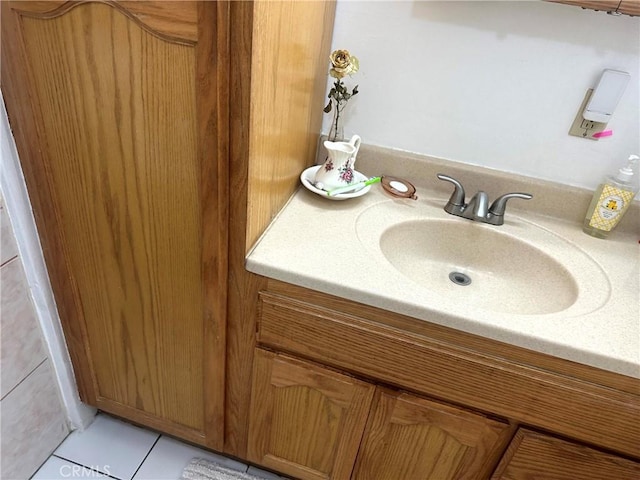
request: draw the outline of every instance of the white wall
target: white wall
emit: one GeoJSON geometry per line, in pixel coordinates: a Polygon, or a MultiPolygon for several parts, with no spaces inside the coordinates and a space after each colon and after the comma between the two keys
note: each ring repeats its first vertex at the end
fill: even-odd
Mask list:
{"type": "MultiPolygon", "coordinates": [[[[345,126],[346,137],[358,132],[364,143],[394,148],[593,189],[604,174],[616,169],[631,153],[640,153],[640,17],[617,17],[569,6],[537,1],[460,2],[456,1],[396,1],[390,2],[338,0],[332,49],[345,48],[360,59],[360,72],[345,80],[348,87],[359,84],[360,93],[350,101],[345,126]],[[568,131],[588,88],[593,88],[604,68],[622,69],[632,75],[630,83],[609,125],[614,134],[597,142],[569,136],[568,131]]],[[[328,133],[330,116],[325,114],[323,132],[328,133]]]]}

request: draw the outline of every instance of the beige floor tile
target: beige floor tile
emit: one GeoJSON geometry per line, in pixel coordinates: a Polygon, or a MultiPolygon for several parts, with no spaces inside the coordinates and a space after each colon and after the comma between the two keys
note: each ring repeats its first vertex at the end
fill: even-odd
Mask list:
{"type": "Polygon", "coordinates": [[[1,429],[0,433],[1,451],[1,462],[0,479],[29,479],[47,459],[69,432],[51,366],[47,360],[0,402],[1,429]]]}
{"type": "Polygon", "coordinates": [[[0,344],[0,362],[2,366],[0,370],[0,398],[4,398],[11,390],[40,364],[44,361],[47,355],[42,338],[42,334],[33,307],[20,259],[16,258],[0,268],[0,323],[1,327],[0,344]]]}
{"type": "Polygon", "coordinates": [[[17,246],[11,225],[5,208],[0,208],[0,265],[2,265],[11,259],[18,255],[18,251],[17,246]]]}

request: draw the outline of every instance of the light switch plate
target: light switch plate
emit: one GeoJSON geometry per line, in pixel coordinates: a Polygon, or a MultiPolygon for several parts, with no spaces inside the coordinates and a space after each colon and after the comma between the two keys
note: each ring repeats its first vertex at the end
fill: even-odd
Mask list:
{"type": "Polygon", "coordinates": [[[572,125],[569,131],[569,135],[575,136],[592,140],[597,141],[598,137],[593,137],[594,133],[600,132],[606,130],[607,123],[596,122],[584,119],[582,114],[592,95],[594,89],[588,89],[572,125]]]}

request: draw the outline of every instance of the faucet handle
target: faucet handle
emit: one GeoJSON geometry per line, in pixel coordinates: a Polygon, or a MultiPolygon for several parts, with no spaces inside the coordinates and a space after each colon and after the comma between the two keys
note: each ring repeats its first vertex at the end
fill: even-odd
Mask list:
{"type": "Polygon", "coordinates": [[[512,198],[517,198],[529,200],[534,197],[530,194],[526,193],[507,193],[497,198],[492,204],[489,209],[489,213],[493,216],[503,217],[505,212],[507,201],[512,198]]]}
{"type": "Polygon", "coordinates": [[[465,191],[462,185],[459,181],[452,177],[442,174],[437,174],[438,179],[452,183],[455,187],[454,191],[453,191],[445,209],[447,212],[448,210],[446,209],[452,206],[461,207],[465,207],[465,191]]]}

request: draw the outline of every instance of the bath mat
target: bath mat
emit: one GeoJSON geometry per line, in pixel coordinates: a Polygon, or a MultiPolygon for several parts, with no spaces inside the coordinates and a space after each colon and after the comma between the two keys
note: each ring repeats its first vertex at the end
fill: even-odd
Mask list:
{"type": "Polygon", "coordinates": [[[183,471],[180,480],[264,480],[259,477],[246,473],[224,467],[207,460],[199,458],[193,458],[183,471]]]}

